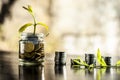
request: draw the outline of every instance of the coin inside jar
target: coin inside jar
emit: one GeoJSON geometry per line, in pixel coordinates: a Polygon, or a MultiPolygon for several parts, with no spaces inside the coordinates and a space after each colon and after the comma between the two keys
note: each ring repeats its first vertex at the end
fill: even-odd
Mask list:
{"type": "Polygon", "coordinates": [[[40,34],[36,34],[34,35],[30,33],[31,34],[28,33],[24,33],[26,34],[21,35],[21,40],[19,40],[19,58],[20,62],[23,62],[21,63],[27,65],[29,63],[42,64],[42,63],[44,60],[45,55],[44,50],[44,38],[40,36],[43,36],[40,34]]]}
{"type": "Polygon", "coordinates": [[[26,43],[25,43],[24,47],[24,51],[27,52],[32,52],[34,49],[34,44],[32,42],[28,42],[26,43]]]}

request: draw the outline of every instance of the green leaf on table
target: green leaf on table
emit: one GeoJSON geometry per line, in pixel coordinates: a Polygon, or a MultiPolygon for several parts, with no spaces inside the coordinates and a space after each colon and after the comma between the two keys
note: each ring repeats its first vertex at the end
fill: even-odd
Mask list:
{"type": "Polygon", "coordinates": [[[88,64],[79,57],[78,58],[73,60],[77,65],[89,66],[88,65],[88,64]]]}
{"type": "Polygon", "coordinates": [[[79,57],[77,58],[80,59],[80,63],[85,66],[88,66],[88,64],[79,57]]]}
{"type": "Polygon", "coordinates": [[[84,61],[83,60],[83,65],[88,66],[90,66],[84,61]]]}
{"type": "Polygon", "coordinates": [[[73,60],[76,64],[81,65],[79,61],[75,59],[73,60]]]}
{"type": "Polygon", "coordinates": [[[94,64],[90,64],[88,67],[88,70],[91,71],[93,70],[94,66],[94,64]]]}
{"type": "Polygon", "coordinates": [[[28,24],[24,24],[19,30],[20,34],[22,32],[28,27],[34,24],[30,23],[26,23],[28,24]]]}
{"type": "Polygon", "coordinates": [[[94,64],[92,64],[88,66],[90,67],[88,68],[93,68],[94,66],[94,64]]]}
{"type": "Polygon", "coordinates": [[[45,24],[41,22],[38,22],[37,25],[41,25],[42,26],[48,31],[48,26],[45,24]]]}
{"type": "Polygon", "coordinates": [[[103,58],[101,58],[101,65],[103,66],[107,66],[107,65],[103,58]]]}
{"type": "Polygon", "coordinates": [[[117,60],[116,66],[120,66],[120,59],[118,62],[117,60]]]}
{"type": "Polygon", "coordinates": [[[104,60],[101,55],[100,49],[98,49],[97,52],[97,59],[98,63],[102,66],[107,66],[104,60]]]}

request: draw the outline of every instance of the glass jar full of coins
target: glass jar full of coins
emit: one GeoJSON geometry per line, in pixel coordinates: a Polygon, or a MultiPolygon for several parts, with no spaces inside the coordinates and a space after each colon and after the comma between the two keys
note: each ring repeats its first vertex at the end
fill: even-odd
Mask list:
{"type": "Polygon", "coordinates": [[[44,52],[44,34],[40,33],[40,34],[24,33],[21,35],[21,40],[19,42],[19,58],[20,62],[29,63],[29,62],[32,63],[37,63],[45,61],[44,60],[45,53],[44,52]]]}

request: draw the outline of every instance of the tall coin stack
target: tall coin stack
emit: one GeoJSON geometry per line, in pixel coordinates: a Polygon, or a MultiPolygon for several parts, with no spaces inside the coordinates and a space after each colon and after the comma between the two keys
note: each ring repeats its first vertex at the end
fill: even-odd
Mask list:
{"type": "Polygon", "coordinates": [[[66,63],[66,53],[65,52],[57,51],[55,53],[55,57],[54,62],[55,60],[55,65],[65,65],[66,63]]]}
{"type": "Polygon", "coordinates": [[[95,67],[96,63],[95,56],[94,54],[85,54],[85,62],[89,65],[93,64],[95,67]]]}

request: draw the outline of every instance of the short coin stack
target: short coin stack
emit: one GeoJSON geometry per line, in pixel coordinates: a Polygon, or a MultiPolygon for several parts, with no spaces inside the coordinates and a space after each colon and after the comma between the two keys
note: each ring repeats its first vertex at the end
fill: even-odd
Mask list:
{"type": "Polygon", "coordinates": [[[104,59],[107,65],[110,66],[111,66],[111,57],[104,57],[104,59]]]}

